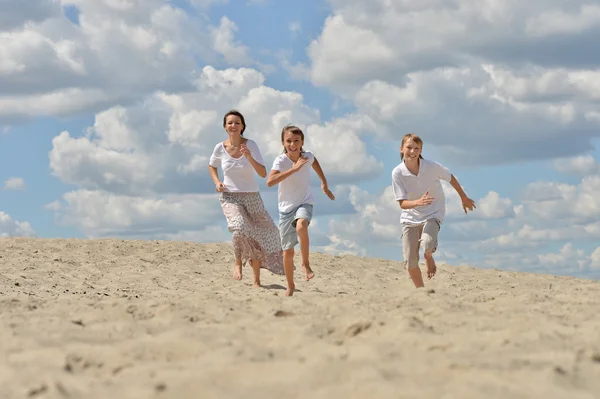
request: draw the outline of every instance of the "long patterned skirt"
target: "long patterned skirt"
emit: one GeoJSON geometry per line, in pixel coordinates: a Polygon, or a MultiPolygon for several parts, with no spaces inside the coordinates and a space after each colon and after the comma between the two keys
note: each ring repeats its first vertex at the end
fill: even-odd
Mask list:
{"type": "Polygon", "coordinates": [[[243,264],[252,259],[257,259],[261,261],[261,268],[265,268],[275,274],[284,275],[281,241],[279,230],[266,210],[262,198],[258,192],[222,192],[220,198],[221,205],[228,224],[229,231],[233,233],[232,242],[236,258],[241,259],[243,264]]]}

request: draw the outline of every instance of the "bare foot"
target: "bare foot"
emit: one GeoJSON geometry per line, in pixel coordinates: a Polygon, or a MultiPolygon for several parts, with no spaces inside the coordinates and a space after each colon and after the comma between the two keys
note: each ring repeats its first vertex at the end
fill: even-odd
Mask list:
{"type": "Polygon", "coordinates": [[[293,296],[293,294],[295,290],[295,285],[291,285],[291,287],[290,285],[286,291],[285,296],[293,296]]]}
{"type": "Polygon", "coordinates": [[[233,274],[233,278],[236,280],[241,280],[242,278],[242,266],[241,264],[239,265],[235,265],[234,267],[233,274]]]}
{"type": "Polygon", "coordinates": [[[261,288],[262,287],[261,284],[260,280],[255,280],[253,284],[253,287],[257,288],[261,288]]]}
{"type": "Polygon", "coordinates": [[[435,261],[432,254],[425,253],[424,256],[426,261],[427,271],[427,278],[429,279],[433,278],[436,273],[437,269],[435,261]]]}
{"type": "Polygon", "coordinates": [[[315,275],[315,274],[310,267],[310,266],[308,263],[307,265],[303,265],[305,276],[306,281],[308,281],[314,277],[315,275]]]}

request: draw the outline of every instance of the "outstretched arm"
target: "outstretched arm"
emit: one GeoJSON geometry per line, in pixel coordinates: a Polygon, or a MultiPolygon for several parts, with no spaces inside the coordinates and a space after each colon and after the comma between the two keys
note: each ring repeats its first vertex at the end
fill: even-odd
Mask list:
{"type": "Polygon", "coordinates": [[[315,171],[323,184],[321,186],[323,191],[331,200],[335,200],[335,196],[334,195],[328,187],[327,180],[321,167],[316,157],[314,157],[314,160],[312,166],[315,171]]]}
{"type": "Polygon", "coordinates": [[[476,208],[475,203],[472,199],[469,198],[462,188],[456,177],[452,173],[450,183],[455,190],[459,194],[464,212],[467,213],[467,209],[471,211],[476,208]]]}

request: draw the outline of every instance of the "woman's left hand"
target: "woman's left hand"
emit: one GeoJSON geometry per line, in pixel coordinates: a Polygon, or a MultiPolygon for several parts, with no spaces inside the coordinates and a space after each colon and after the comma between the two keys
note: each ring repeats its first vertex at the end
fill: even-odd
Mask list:
{"type": "Polygon", "coordinates": [[[250,159],[252,158],[252,155],[250,151],[245,144],[241,144],[240,149],[241,154],[247,158],[250,159]]]}

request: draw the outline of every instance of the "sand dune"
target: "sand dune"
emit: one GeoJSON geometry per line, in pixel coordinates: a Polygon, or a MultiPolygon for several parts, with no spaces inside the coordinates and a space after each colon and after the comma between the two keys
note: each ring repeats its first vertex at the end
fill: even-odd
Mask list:
{"type": "Polygon", "coordinates": [[[4,398],[317,398],[489,398],[600,398],[600,281],[440,265],[437,277],[426,285],[436,292],[416,291],[399,262],[353,257],[312,254],[316,278],[310,282],[298,281],[298,291],[293,298],[284,297],[284,278],[263,271],[264,289],[252,289],[249,267],[240,283],[231,278],[232,255],[229,245],[146,241],[5,238],[0,241],[0,287],[1,341],[0,386],[4,398]]]}

